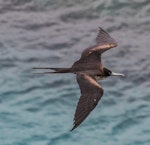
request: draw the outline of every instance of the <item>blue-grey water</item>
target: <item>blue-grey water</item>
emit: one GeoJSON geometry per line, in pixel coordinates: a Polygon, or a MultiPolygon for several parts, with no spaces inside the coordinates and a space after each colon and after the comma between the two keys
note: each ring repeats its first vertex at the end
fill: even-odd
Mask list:
{"type": "Polygon", "coordinates": [[[0,0],[0,145],[150,145],[150,16],[150,0],[0,0]],[[69,131],[72,127],[75,109],[80,95],[80,91],[74,74],[63,74],[59,75],[53,74],[41,75],[33,74],[32,67],[68,67],[80,57],[80,53],[87,47],[94,44],[95,39],[98,30],[98,26],[100,26],[109,32],[115,38],[119,46],[108,51],[102,56],[104,65],[115,72],[125,73],[126,77],[122,78],[117,78],[111,77],[100,82],[105,91],[104,95],[96,108],[84,122],[77,129],[72,132],[69,131]]]}

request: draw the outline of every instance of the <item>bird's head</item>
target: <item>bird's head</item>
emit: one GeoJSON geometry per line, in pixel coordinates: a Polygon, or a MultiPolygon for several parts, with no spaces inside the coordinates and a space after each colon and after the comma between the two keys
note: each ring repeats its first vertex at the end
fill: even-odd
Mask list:
{"type": "Polygon", "coordinates": [[[106,68],[103,69],[104,73],[104,77],[113,76],[126,76],[124,74],[112,72],[112,71],[106,68]]]}

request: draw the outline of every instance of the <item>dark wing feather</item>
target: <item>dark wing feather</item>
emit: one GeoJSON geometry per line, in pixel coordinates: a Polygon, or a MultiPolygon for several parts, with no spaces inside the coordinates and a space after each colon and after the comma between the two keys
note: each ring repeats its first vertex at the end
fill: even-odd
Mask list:
{"type": "Polygon", "coordinates": [[[87,74],[83,74],[83,73],[81,74],[77,74],[77,81],[79,85],[81,92],[81,96],[78,103],[74,117],[74,125],[72,129],[71,128],[71,132],[73,130],[81,124],[86,118],[90,113],[96,106],[98,102],[102,96],[103,95],[103,91],[102,87],[98,84],[94,77],[91,76],[87,74]]]}
{"type": "Polygon", "coordinates": [[[110,44],[116,44],[117,45],[116,41],[104,30],[100,27],[99,26],[99,31],[97,37],[96,36],[96,41],[97,45],[101,45],[110,44]]]}
{"type": "Polygon", "coordinates": [[[81,59],[85,59],[85,58],[87,59],[91,57],[96,56],[95,60],[96,58],[97,60],[97,58],[96,54],[101,55],[101,54],[109,49],[117,46],[117,42],[105,31],[101,28],[99,28],[99,32],[96,38],[96,43],[97,43],[96,45],[91,47],[84,50],[81,56],[81,59]],[[94,52],[94,56],[93,54],[94,52]]]}

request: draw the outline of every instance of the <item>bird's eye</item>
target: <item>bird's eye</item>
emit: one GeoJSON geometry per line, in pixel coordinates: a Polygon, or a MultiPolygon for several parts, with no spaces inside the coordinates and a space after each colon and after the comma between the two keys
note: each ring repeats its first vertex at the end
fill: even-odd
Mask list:
{"type": "Polygon", "coordinates": [[[105,76],[110,76],[112,72],[108,69],[106,68],[104,68],[104,72],[105,76]]]}

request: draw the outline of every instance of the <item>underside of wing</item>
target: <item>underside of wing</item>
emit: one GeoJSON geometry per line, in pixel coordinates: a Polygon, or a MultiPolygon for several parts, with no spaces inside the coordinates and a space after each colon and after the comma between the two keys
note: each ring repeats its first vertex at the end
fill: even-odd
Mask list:
{"type": "Polygon", "coordinates": [[[104,52],[110,49],[111,48],[115,47],[117,46],[117,42],[105,31],[101,28],[99,26],[99,31],[97,36],[96,39],[96,45],[93,46],[84,50],[81,57],[83,59],[87,57],[91,57],[91,55],[93,55],[93,52],[96,57],[96,54],[100,55],[104,52]]]}
{"type": "Polygon", "coordinates": [[[96,106],[103,94],[103,90],[102,88],[97,82],[94,77],[91,76],[87,74],[83,74],[84,73],[80,74],[77,74],[77,81],[79,85],[81,92],[81,96],[78,102],[76,110],[74,117],[74,125],[72,129],[71,128],[71,132],[73,130],[81,124],[86,118],[90,113],[96,106]]]}
{"type": "Polygon", "coordinates": [[[96,36],[96,41],[97,45],[104,45],[109,44],[113,44],[117,46],[117,42],[104,30],[100,27],[99,26],[99,31],[97,37],[96,36]]]}

